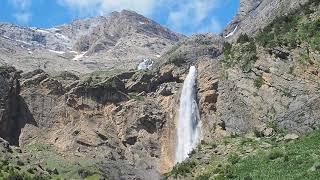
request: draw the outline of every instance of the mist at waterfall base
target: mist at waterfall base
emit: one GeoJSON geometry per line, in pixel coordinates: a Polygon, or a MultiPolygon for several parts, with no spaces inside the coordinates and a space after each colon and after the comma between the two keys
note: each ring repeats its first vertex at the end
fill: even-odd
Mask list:
{"type": "Polygon", "coordinates": [[[176,163],[179,163],[183,161],[188,158],[189,154],[196,146],[200,142],[201,125],[199,112],[197,103],[196,98],[197,94],[196,87],[197,71],[195,66],[191,66],[188,74],[184,82],[184,83],[180,99],[179,115],[177,123],[177,140],[175,156],[176,163]]]}

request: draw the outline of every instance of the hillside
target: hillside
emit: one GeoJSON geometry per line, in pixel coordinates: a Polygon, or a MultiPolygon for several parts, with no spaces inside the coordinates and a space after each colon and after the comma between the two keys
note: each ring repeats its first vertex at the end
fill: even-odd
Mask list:
{"type": "Polygon", "coordinates": [[[319,175],[317,168],[319,159],[317,159],[318,142],[319,134],[318,130],[319,124],[319,73],[319,21],[320,6],[318,1],[310,1],[304,5],[281,16],[278,16],[253,37],[243,34],[238,35],[238,39],[231,43],[225,42],[222,56],[218,57],[220,66],[220,77],[216,107],[213,117],[217,123],[212,125],[207,137],[202,142],[191,154],[191,158],[182,163],[175,166],[172,171],[164,176],[169,179],[299,179],[316,179],[319,175]],[[307,134],[296,141],[300,134],[307,134]]]}
{"type": "Polygon", "coordinates": [[[12,176],[45,179],[191,179],[282,179],[313,179],[319,175],[319,152],[318,147],[320,115],[319,99],[320,65],[319,31],[320,3],[316,0],[303,1],[282,0],[241,0],[239,12],[221,35],[201,34],[184,37],[165,28],[131,11],[116,12],[107,17],[99,17],[78,21],[51,29],[38,30],[10,25],[2,25],[0,47],[2,61],[16,67],[0,66],[0,136],[1,164],[0,177],[8,178],[12,176]],[[181,136],[181,122],[191,133],[194,127],[200,129],[201,133],[195,141],[200,142],[185,161],[177,164],[177,142],[181,136]],[[67,42],[54,37],[59,43],[46,43],[30,38],[43,31],[49,31],[42,39],[47,39],[57,33],[69,38],[67,42]],[[155,62],[145,61],[143,69],[136,69],[145,58],[149,58],[155,62]],[[110,68],[98,69],[105,63],[111,64],[110,68]],[[58,51],[70,51],[71,55],[58,51]],[[93,59],[96,63],[87,63],[93,59]]]}
{"type": "Polygon", "coordinates": [[[124,70],[137,69],[138,65],[146,59],[150,59],[156,62],[159,57],[175,43],[184,38],[184,36],[173,32],[155,22],[136,13],[131,11],[124,10],[120,12],[115,12],[108,16],[95,17],[81,20],[77,20],[69,24],[66,24],[48,29],[21,27],[10,24],[0,24],[0,64],[17,67],[19,70],[30,71],[41,68],[48,72],[53,73],[64,71],[70,71],[76,73],[88,73],[99,70],[124,70]]]}

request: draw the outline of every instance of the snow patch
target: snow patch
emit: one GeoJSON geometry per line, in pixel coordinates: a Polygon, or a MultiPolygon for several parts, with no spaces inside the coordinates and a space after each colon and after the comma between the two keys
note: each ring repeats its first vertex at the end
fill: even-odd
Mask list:
{"type": "Polygon", "coordinates": [[[224,37],[227,38],[228,38],[234,35],[238,28],[238,24],[233,31],[226,36],[224,37]]]}
{"type": "Polygon", "coordinates": [[[72,59],[75,61],[79,61],[82,57],[83,59],[84,55],[88,52],[82,52],[82,53],[75,55],[76,56],[72,59]]]}
{"type": "Polygon", "coordinates": [[[51,28],[48,30],[53,31],[59,31],[61,29],[55,28],[51,28]]]}
{"type": "Polygon", "coordinates": [[[74,51],[68,51],[71,53],[78,54],[78,52],[74,51]]]}
{"type": "Polygon", "coordinates": [[[48,49],[50,50],[48,51],[58,54],[64,54],[66,52],[62,51],[57,51],[48,49]]]}
{"type": "Polygon", "coordinates": [[[51,33],[49,31],[41,29],[36,29],[36,31],[42,33],[46,34],[51,33]]]}
{"type": "Polygon", "coordinates": [[[152,67],[154,62],[150,59],[143,59],[145,60],[138,65],[138,70],[148,70],[146,69],[150,70],[152,67]]]}
{"type": "Polygon", "coordinates": [[[156,55],[157,58],[160,58],[162,56],[160,55],[156,55]]]}
{"type": "Polygon", "coordinates": [[[69,41],[71,40],[67,37],[59,33],[55,33],[55,36],[61,39],[63,39],[67,41],[69,41]]]}
{"type": "Polygon", "coordinates": [[[31,45],[33,44],[20,40],[15,40],[14,41],[18,42],[28,45],[32,46],[31,45]]]}
{"type": "Polygon", "coordinates": [[[144,22],[139,22],[139,24],[143,25],[147,23],[144,22]]]}

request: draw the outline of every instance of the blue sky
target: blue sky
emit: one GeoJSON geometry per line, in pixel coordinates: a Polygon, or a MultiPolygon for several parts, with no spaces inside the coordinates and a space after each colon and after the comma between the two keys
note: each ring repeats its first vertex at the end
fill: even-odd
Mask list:
{"type": "Polygon", "coordinates": [[[239,5],[239,0],[154,0],[1,0],[0,9],[0,21],[12,23],[27,26],[47,28],[70,22],[75,19],[107,14],[113,11],[119,11],[123,9],[128,9],[133,10],[150,18],[166,26],[175,31],[188,35],[195,33],[201,33],[210,32],[219,33],[223,28],[232,18],[235,14],[239,5]]]}

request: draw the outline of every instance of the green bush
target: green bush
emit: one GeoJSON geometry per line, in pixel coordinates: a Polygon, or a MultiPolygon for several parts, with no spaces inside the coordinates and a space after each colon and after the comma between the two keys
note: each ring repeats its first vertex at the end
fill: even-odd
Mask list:
{"type": "Polygon", "coordinates": [[[242,34],[238,37],[237,42],[238,43],[243,44],[249,42],[253,40],[246,34],[242,34]]]}
{"type": "Polygon", "coordinates": [[[177,52],[175,53],[173,53],[169,58],[169,63],[171,63],[177,66],[181,66],[182,64],[186,62],[186,61],[185,57],[181,54],[177,52]]]}
{"type": "Polygon", "coordinates": [[[320,49],[320,42],[319,44],[320,37],[320,33],[319,29],[320,25],[320,18],[318,17],[315,18],[311,15],[315,12],[312,9],[319,5],[319,1],[315,2],[310,1],[310,2],[303,6],[299,9],[288,14],[289,15],[278,17],[270,24],[260,32],[256,38],[257,42],[263,46],[269,48],[277,46],[284,46],[290,49],[293,49],[297,47],[301,44],[305,42],[313,49],[319,51],[320,49]]]}
{"type": "Polygon", "coordinates": [[[238,154],[230,154],[228,157],[228,162],[232,163],[230,164],[235,164],[239,162],[240,160],[240,158],[238,154]]]}
{"type": "Polygon", "coordinates": [[[254,84],[258,89],[261,88],[264,83],[264,81],[262,77],[263,76],[257,76],[255,80],[254,79],[254,84]]]}
{"type": "Polygon", "coordinates": [[[254,64],[258,58],[257,55],[257,50],[256,45],[254,40],[248,37],[248,40],[245,36],[238,41],[241,42],[233,45],[226,43],[224,45],[224,57],[221,61],[223,65],[227,68],[235,67],[236,66],[242,69],[243,72],[248,72],[252,69],[254,64]]]}
{"type": "Polygon", "coordinates": [[[273,150],[268,154],[268,158],[271,160],[274,160],[279,158],[284,157],[284,155],[281,151],[276,149],[277,150],[273,150]]]}
{"type": "Polygon", "coordinates": [[[193,160],[187,159],[189,160],[184,161],[181,163],[179,163],[173,167],[172,171],[166,174],[165,175],[166,178],[173,176],[173,177],[177,178],[179,174],[181,176],[186,176],[187,174],[192,172],[193,168],[196,167],[196,162],[193,160]]]}

